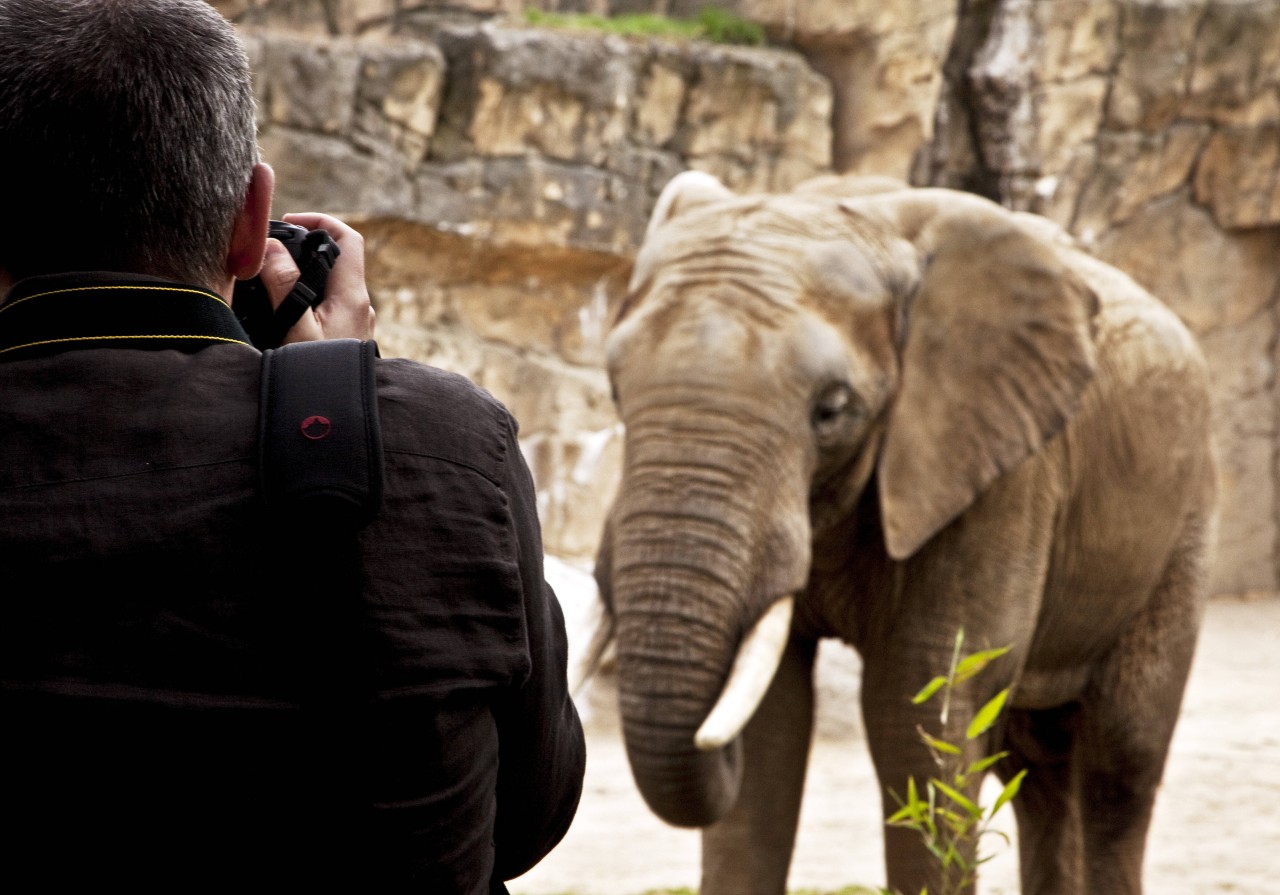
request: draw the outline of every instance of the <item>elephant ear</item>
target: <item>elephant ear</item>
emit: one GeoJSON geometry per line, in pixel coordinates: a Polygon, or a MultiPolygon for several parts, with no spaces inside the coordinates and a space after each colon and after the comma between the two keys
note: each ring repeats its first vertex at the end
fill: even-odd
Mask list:
{"type": "Polygon", "coordinates": [[[887,550],[894,559],[905,559],[961,513],[997,478],[1039,450],[1076,411],[1095,370],[1093,319],[1098,309],[1097,298],[1048,244],[1020,227],[1009,213],[989,203],[974,201],[948,203],[936,196],[898,216],[904,233],[925,260],[922,278],[907,307],[899,392],[891,411],[877,473],[887,550]]]}

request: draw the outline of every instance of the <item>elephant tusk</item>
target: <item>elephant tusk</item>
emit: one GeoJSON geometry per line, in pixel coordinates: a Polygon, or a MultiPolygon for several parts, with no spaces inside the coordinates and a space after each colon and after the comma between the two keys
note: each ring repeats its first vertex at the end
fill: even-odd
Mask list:
{"type": "Polygon", "coordinates": [[[568,675],[569,693],[576,697],[578,692],[594,674],[600,664],[606,650],[613,638],[615,628],[613,615],[607,611],[602,603],[596,603],[594,610],[595,617],[592,623],[592,632],[586,648],[571,664],[568,675]]]}
{"type": "Polygon", "coordinates": [[[718,700],[695,735],[695,745],[699,750],[710,751],[721,748],[735,739],[749,720],[763,698],[776,672],[788,641],[795,597],[789,596],[776,601],[759,620],[740,645],[727,681],[718,700]]]}

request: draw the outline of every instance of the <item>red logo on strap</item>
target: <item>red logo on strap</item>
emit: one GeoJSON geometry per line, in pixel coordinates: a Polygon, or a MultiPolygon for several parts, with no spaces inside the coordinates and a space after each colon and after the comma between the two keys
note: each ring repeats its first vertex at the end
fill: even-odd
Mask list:
{"type": "Polygon", "coordinates": [[[311,440],[321,440],[330,434],[332,427],[331,421],[326,417],[318,415],[313,415],[302,421],[300,428],[302,435],[311,440]]]}

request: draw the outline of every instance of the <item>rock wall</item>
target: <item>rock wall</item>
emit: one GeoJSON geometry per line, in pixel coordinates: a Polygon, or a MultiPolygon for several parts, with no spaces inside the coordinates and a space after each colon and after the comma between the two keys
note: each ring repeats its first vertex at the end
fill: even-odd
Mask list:
{"type": "MultiPolygon", "coordinates": [[[[883,174],[978,192],[1011,207],[1046,214],[1172,305],[1200,336],[1213,368],[1224,502],[1217,591],[1280,590],[1280,388],[1275,375],[1280,324],[1280,0],[925,0],[910,3],[861,0],[734,0],[718,4],[765,25],[771,41],[791,49],[746,49],[532,29],[513,24],[525,0],[224,0],[213,4],[244,26],[257,72],[263,150],[280,175],[279,209],[321,207],[359,218],[367,234],[383,349],[460,369],[493,391],[516,411],[541,490],[548,549],[566,556],[589,557],[618,467],[616,427],[599,362],[599,337],[658,189],[679,169],[706,169],[739,190],[784,189],[827,170],[883,174]]],[[[709,5],[695,0],[542,0],[540,8],[607,13],[654,11],[683,16],[709,5]]]]}

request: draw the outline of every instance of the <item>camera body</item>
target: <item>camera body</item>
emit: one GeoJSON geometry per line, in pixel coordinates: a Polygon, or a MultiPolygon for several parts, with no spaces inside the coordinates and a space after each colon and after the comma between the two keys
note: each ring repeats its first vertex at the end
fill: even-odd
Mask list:
{"type": "Polygon", "coordinates": [[[300,278],[278,309],[273,309],[269,294],[259,276],[235,284],[231,307],[254,345],[261,349],[279,347],[288,331],[308,309],[319,305],[324,300],[324,289],[328,274],[340,253],[339,247],[324,229],[310,231],[303,227],[285,222],[273,220],[269,222],[268,237],[279,240],[289,252],[300,272],[300,278]]]}

